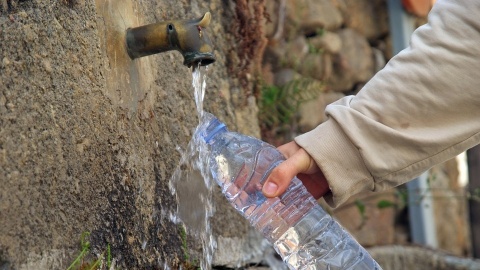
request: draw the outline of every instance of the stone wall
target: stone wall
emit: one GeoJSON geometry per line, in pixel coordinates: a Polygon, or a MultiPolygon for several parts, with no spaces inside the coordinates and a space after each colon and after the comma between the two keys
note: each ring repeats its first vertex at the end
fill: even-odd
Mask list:
{"type": "MultiPolygon", "coordinates": [[[[266,85],[276,85],[281,89],[293,81],[306,79],[315,85],[319,85],[317,95],[299,105],[297,114],[285,126],[293,125],[290,129],[270,127],[267,132],[263,132],[264,137],[277,144],[286,142],[298,134],[309,131],[325,120],[324,109],[326,105],[347,95],[354,94],[381,68],[391,56],[388,16],[386,1],[350,0],[335,1],[329,0],[316,1],[304,0],[300,1],[285,0],[267,2],[271,22],[266,24],[269,41],[264,57],[263,77],[266,85]]],[[[406,243],[408,236],[404,229],[396,224],[397,218],[402,215],[402,211],[393,207],[381,209],[376,206],[381,201],[398,202],[393,191],[377,194],[363,194],[350,200],[339,209],[328,209],[357,239],[364,246],[386,245],[396,243],[406,243]]],[[[306,91],[301,88],[297,91],[306,91]]]]}
{"type": "MultiPolygon", "coordinates": [[[[213,1],[163,1],[49,0],[0,0],[0,269],[66,269],[80,252],[80,238],[83,232],[90,232],[91,251],[88,261],[104,254],[109,246],[111,255],[121,269],[152,269],[198,265],[198,258],[187,258],[184,242],[198,249],[200,241],[187,233],[185,237],[179,225],[173,223],[168,214],[176,212],[177,203],[168,186],[168,182],[181,157],[176,147],[185,148],[197,123],[190,70],[182,65],[183,60],[179,52],[169,52],[133,61],[126,56],[123,36],[127,28],[164,20],[198,18],[207,11],[212,12],[212,23],[208,30],[215,46],[217,62],[210,68],[205,108],[219,116],[233,129],[259,136],[255,102],[244,92],[248,84],[242,86],[238,77],[228,72],[239,63],[227,57],[237,50],[237,39],[241,36],[235,2],[213,1]]],[[[262,240],[248,235],[249,225],[228,207],[220,207],[225,201],[220,197],[217,217],[228,216],[230,220],[214,218],[213,229],[218,239],[219,261],[228,254],[230,263],[242,263],[242,258],[251,253],[244,247],[241,252],[229,253],[231,246],[222,246],[231,238],[240,248],[262,240]]],[[[254,55],[243,60],[246,70],[254,55]]]]}
{"type": "MultiPolygon", "coordinates": [[[[269,42],[264,55],[262,77],[265,89],[269,90],[274,88],[293,99],[291,87],[299,93],[311,91],[311,85],[318,90],[317,95],[295,107],[291,104],[281,104],[283,110],[273,111],[280,120],[270,125],[262,125],[262,134],[265,139],[277,145],[292,140],[296,135],[309,131],[325,120],[324,109],[326,105],[347,95],[355,94],[392,56],[391,39],[389,31],[387,0],[299,0],[281,0],[266,2],[269,20],[266,24],[266,32],[269,42]],[[284,107],[291,105],[291,111],[297,112],[286,121],[281,121],[285,111],[284,107]],[[308,82],[301,84],[296,82],[303,81],[308,82]]],[[[404,203],[405,187],[380,193],[362,194],[351,199],[341,207],[329,210],[357,239],[364,247],[397,244],[408,244],[410,240],[408,216],[408,205],[404,203]]],[[[434,168],[431,173],[437,176],[437,181],[431,183],[431,187],[438,198],[434,199],[439,247],[459,256],[468,255],[470,250],[466,211],[466,196],[455,175],[457,161],[452,160],[434,168]]],[[[426,18],[417,18],[417,25],[425,24],[426,18]]],[[[262,94],[258,105],[262,111],[262,94]]]]}
{"type": "Polygon", "coordinates": [[[374,1],[333,1],[329,0],[315,1],[306,0],[298,1],[283,0],[267,2],[268,11],[270,22],[266,24],[266,34],[269,39],[264,58],[263,77],[267,85],[273,84],[280,85],[285,84],[294,79],[303,78],[309,78],[315,80],[324,85],[323,91],[316,100],[311,100],[302,104],[298,121],[300,133],[310,130],[324,120],[323,112],[319,111],[312,113],[315,109],[324,108],[327,104],[348,94],[354,93],[380,69],[391,55],[390,50],[388,32],[388,22],[386,2],[382,0],[374,1]]]}

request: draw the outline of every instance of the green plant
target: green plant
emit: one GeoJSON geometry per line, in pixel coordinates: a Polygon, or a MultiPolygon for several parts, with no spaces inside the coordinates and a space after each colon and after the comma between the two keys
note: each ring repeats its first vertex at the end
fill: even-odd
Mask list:
{"type": "Polygon", "coordinates": [[[381,209],[393,207],[396,207],[397,205],[396,203],[389,200],[382,200],[377,203],[377,208],[381,209]]]}
{"type": "Polygon", "coordinates": [[[179,230],[180,236],[182,243],[182,250],[184,254],[184,257],[185,261],[189,261],[190,257],[188,252],[187,241],[187,237],[186,230],[184,226],[185,225],[180,224],[179,226],[179,230]]]}
{"type": "Polygon", "coordinates": [[[110,269],[112,264],[111,251],[110,244],[108,244],[107,247],[107,269],[110,269]]]}
{"type": "Polygon", "coordinates": [[[357,206],[357,210],[358,210],[361,217],[361,225],[360,223],[359,228],[361,228],[365,225],[366,221],[369,218],[366,215],[366,207],[363,201],[359,200],[356,200],[355,203],[356,208],[357,206]]]}
{"type": "MultiPolygon", "coordinates": [[[[105,252],[101,254],[98,258],[93,260],[89,260],[85,257],[89,256],[91,244],[90,246],[90,241],[88,241],[88,237],[90,236],[90,232],[86,231],[82,233],[80,240],[80,244],[81,250],[79,254],[66,270],[95,270],[100,269],[102,265],[102,261],[104,260],[104,254],[105,252]]],[[[107,269],[110,269],[112,264],[111,253],[110,245],[108,243],[106,252],[107,254],[107,258],[106,263],[107,269]]]]}
{"type": "Polygon", "coordinates": [[[191,260],[188,250],[187,241],[187,235],[186,230],[183,224],[179,224],[179,232],[182,243],[182,248],[184,255],[184,259],[183,268],[187,270],[200,270],[199,264],[197,260],[191,260]]]}
{"type": "Polygon", "coordinates": [[[310,42],[307,43],[308,47],[308,52],[311,54],[320,54],[324,53],[324,50],[321,48],[316,47],[315,45],[310,42]]]}
{"type": "Polygon", "coordinates": [[[323,36],[326,32],[325,28],[317,28],[315,34],[318,36],[323,36]]]}
{"type": "Polygon", "coordinates": [[[306,101],[315,99],[323,90],[323,85],[318,81],[308,78],[300,78],[289,82],[283,86],[265,85],[262,87],[259,102],[259,106],[260,110],[259,117],[260,122],[270,128],[274,128],[290,122],[297,112],[299,105],[306,101]]]}
{"type": "Polygon", "coordinates": [[[99,268],[101,262],[101,258],[98,259],[91,262],[87,262],[86,263],[85,258],[88,254],[90,250],[90,243],[87,239],[90,235],[91,234],[87,231],[82,233],[80,241],[81,247],[81,252],[67,269],[67,270],[80,269],[86,269],[91,270],[98,269],[98,266],[99,268]]]}

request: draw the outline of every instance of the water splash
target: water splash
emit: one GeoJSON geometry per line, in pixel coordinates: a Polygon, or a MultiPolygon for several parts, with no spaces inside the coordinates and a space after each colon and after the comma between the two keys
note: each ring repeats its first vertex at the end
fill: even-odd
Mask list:
{"type": "MultiPolygon", "coordinates": [[[[214,252],[216,248],[216,242],[212,234],[210,223],[210,219],[213,215],[215,209],[213,201],[213,182],[210,177],[204,177],[208,175],[208,164],[201,158],[207,149],[204,143],[193,137],[185,150],[177,148],[181,155],[180,161],[169,182],[169,186],[170,190],[177,200],[177,209],[176,213],[170,213],[169,217],[172,222],[184,224],[188,235],[201,240],[202,248],[202,255],[200,258],[200,269],[207,270],[211,269],[214,252]]],[[[198,66],[192,69],[192,82],[200,127],[204,121],[203,102],[206,87],[207,68],[198,66]]]]}

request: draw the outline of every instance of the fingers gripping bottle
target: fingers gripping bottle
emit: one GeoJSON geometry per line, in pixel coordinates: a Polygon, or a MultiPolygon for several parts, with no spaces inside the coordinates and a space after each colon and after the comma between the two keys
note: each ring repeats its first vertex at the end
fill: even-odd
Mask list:
{"type": "Polygon", "coordinates": [[[207,152],[211,174],[232,206],[242,214],[270,242],[286,264],[292,269],[382,269],[359,243],[350,235],[328,214],[321,207],[297,178],[293,179],[286,192],[278,198],[266,198],[262,192],[262,185],[274,167],[286,159],[275,147],[255,138],[233,132],[228,131],[225,125],[212,115],[205,112],[203,123],[196,132],[209,146],[207,152]]]}

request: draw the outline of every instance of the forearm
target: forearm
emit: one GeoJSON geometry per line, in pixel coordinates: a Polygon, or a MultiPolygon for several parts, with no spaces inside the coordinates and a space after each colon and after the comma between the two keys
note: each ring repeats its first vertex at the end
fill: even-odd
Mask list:
{"type": "Polygon", "coordinates": [[[364,190],[377,191],[404,183],[436,164],[446,160],[477,144],[480,139],[480,64],[480,22],[477,18],[480,14],[480,3],[476,1],[438,1],[430,15],[428,24],[418,29],[412,37],[411,46],[392,59],[383,70],[377,73],[356,96],[347,97],[328,106],[326,110],[328,120],[312,131],[296,138],[296,142],[306,150],[315,160],[327,178],[332,192],[326,199],[333,206],[343,203],[350,196],[364,190]]]}

